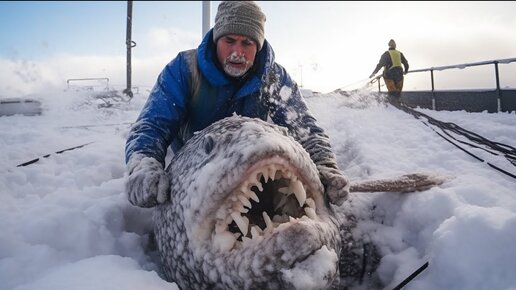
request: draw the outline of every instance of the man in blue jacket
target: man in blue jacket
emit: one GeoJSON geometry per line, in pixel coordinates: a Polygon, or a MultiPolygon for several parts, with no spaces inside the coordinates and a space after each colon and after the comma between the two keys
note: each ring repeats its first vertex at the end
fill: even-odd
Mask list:
{"type": "Polygon", "coordinates": [[[335,155],[332,150],[327,136],[309,111],[296,83],[290,77],[284,68],[275,62],[273,49],[264,37],[264,25],[266,17],[253,1],[224,1],[219,4],[214,26],[205,36],[198,48],[181,52],[162,70],[152,91],[137,120],[131,129],[126,144],[125,150],[128,175],[126,186],[129,201],[134,205],[145,207],[151,207],[168,200],[170,192],[170,182],[164,169],[167,150],[169,145],[174,153],[197,131],[220,119],[236,114],[271,121],[278,125],[286,127],[290,133],[308,152],[320,171],[320,177],[330,201],[340,206],[349,192],[349,185],[347,179],[338,168],[335,155]]]}

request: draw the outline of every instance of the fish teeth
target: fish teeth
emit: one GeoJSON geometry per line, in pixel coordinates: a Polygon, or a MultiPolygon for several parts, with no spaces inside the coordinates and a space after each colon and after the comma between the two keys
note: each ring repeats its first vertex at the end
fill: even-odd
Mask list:
{"type": "Polygon", "coordinates": [[[306,215],[310,218],[315,220],[317,217],[316,213],[314,209],[310,207],[305,207],[304,210],[306,215]]]}
{"type": "Polygon", "coordinates": [[[299,219],[302,221],[309,222],[313,220],[306,215],[304,215],[299,219]]]}
{"type": "Polygon", "coordinates": [[[281,199],[276,206],[274,210],[274,211],[278,211],[277,210],[285,205],[288,198],[288,195],[284,194],[286,195],[283,195],[281,199]]]}
{"type": "Polygon", "coordinates": [[[246,236],[248,231],[249,221],[248,217],[242,216],[237,212],[233,212],[232,211],[231,216],[244,236],[246,236]]]}
{"type": "Polygon", "coordinates": [[[258,203],[260,202],[258,196],[257,197],[256,193],[249,189],[246,189],[244,192],[246,196],[248,196],[253,200],[258,203]]]}
{"type": "Polygon", "coordinates": [[[268,233],[273,231],[274,227],[273,223],[271,219],[265,211],[263,211],[262,214],[263,218],[265,222],[266,226],[265,232],[268,233]]]}
{"type": "Polygon", "coordinates": [[[218,247],[224,250],[228,250],[228,246],[223,245],[225,240],[232,247],[238,239],[245,245],[254,239],[260,238],[265,234],[273,233],[274,229],[284,223],[304,221],[309,222],[317,219],[316,206],[313,198],[307,197],[307,193],[302,182],[294,172],[290,170],[287,166],[279,164],[272,164],[256,170],[241,184],[240,188],[236,190],[235,194],[228,199],[229,203],[225,210],[220,209],[217,213],[218,221],[215,226],[215,230],[214,234],[217,238],[218,247]],[[267,212],[263,210],[262,215],[265,226],[263,229],[258,225],[250,224],[249,218],[243,214],[250,212],[252,205],[251,199],[258,204],[260,201],[256,189],[251,189],[254,185],[261,193],[263,190],[263,186],[266,182],[282,179],[281,183],[287,181],[287,185],[276,190],[283,195],[275,197],[275,201],[279,199],[275,206],[274,211],[283,215],[274,215],[272,219],[267,212]],[[229,225],[234,222],[241,233],[229,233],[229,225]],[[292,193],[295,197],[297,202],[289,202],[289,197],[292,193]],[[304,215],[298,216],[299,210],[304,211],[304,215]],[[297,203],[303,209],[298,208],[296,204],[297,203]]]}
{"type": "Polygon", "coordinates": [[[291,192],[289,188],[290,187],[284,187],[276,189],[279,190],[277,191],[284,194],[287,195],[291,192]]]}
{"type": "Polygon", "coordinates": [[[277,167],[273,165],[272,165],[267,169],[268,173],[268,176],[270,176],[271,180],[275,180],[276,170],[277,172],[277,167]]]}
{"type": "Polygon", "coordinates": [[[260,192],[263,192],[263,186],[261,182],[258,182],[254,185],[258,187],[256,188],[258,188],[260,192]]]}
{"type": "Polygon", "coordinates": [[[256,238],[260,236],[263,232],[261,228],[255,225],[251,227],[251,236],[252,238],[256,238]]]}
{"type": "Polygon", "coordinates": [[[269,170],[267,169],[263,171],[262,174],[263,177],[265,182],[268,182],[269,178],[269,170]]]}
{"type": "Polygon", "coordinates": [[[315,202],[312,198],[307,198],[305,202],[309,207],[315,210],[316,209],[315,202]]]}
{"type": "Polygon", "coordinates": [[[294,193],[298,201],[300,206],[303,206],[306,200],[306,192],[301,182],[302,181],[297,180],[293,182],[291,182],[289,187],[290,191],[294,193]]]}
{"type": "Polygon", "coordinates": [[[263,191],[263,187],[261,181],[260,183],[260,178],[262,174],[260,171],[253,173],[246,182],[248,184],[248,188],[251,188],[252,186],[256,186],[259,190],[261,192],[263,191]]]}
{"type": "Polygon", "coordinates": [[[243,195],[238,195],[238,198],[241,203],[246,207],[250,209],[251,208],[252,208],[251,202],[243,195]]]}

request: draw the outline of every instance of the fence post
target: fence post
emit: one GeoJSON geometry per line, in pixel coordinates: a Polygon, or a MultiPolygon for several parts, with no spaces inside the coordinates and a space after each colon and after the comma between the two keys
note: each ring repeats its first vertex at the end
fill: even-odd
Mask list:
{"type": "Polygon", "coordinates": [[[501,93],[499,77],[498,61],[494,61],[495,69],[496,84],[497,96],[498,96],[497,101],[497,112],[500,112],[501,110],[501,93]]]}
{"type": "Polygon", "coordinates": [[[126,39],[127,57],[126,61],[127,69],[126,73],[127,79],[127,88],[122,91],[131,98],[133,97],[133,93],[131,89],[132,86],[131,81],[131,73],[132,75],[131,66],[131,48],[137,45],[136,44],[135,42],[131,40],[132,26],[132,1],[131,0],[127,1],[127,16],[126,39]]]}
{"type": "Polygon", "coordinates": [[[434,110],[436,109],[435,100],[435,95],[434,78],[433,69],[430,69],[431,77],[431,81],[432,97],[432,109],[434,110]]]}

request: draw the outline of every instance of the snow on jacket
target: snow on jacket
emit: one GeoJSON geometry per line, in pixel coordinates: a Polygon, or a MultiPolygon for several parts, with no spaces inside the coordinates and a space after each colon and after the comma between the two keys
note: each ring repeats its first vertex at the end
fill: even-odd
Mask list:
{"type": "Polygon", "coordinates": [[[291,78],[283,67],[275,63],[273,49],[265,39],[263,47],[257,54],[254,65],[241,82],[227,76],[217,64],[216,47],[212,40],[212,30],[210,30],[196,50],[180,52],[161,72],[137,120],[130,130],[125,149],[127,163],[134,153],[140,153],[156,159],[164,165],[168,146],[172,145],[173,151],[177,150],[197,131],[220,119],[236,114],[249,117],[254,117],[286,127],[291,135],[308,151],[316,164],[337,168],[335,156],[331,149],[328,137],[317,124],[300,93],[296,83],[291,78]],[[193,94],[198,100],[194,100],[193,94]]]}

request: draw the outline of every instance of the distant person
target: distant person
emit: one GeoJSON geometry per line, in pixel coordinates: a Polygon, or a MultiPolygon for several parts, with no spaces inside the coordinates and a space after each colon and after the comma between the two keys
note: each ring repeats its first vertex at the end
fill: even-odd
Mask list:
{"type": "Polygon", "coordinates": [[[331,202],[339,205],[345,200],[349,191],[349,182],[337,166],[336,156],[332,149],[328,137],[309,110],[296,83],[282,66],[275,62],[273,49],[264,36],[264,29],[266,17],[259,6],[253,1],[223,1],[219,4],[214,26],[205,36],[197,48],[181,52],[164,67],[139,116],[130,131],[126,143],[125,151],[128,176],[125,186],[129,201],[134,205],[142,207],[151,207],[166,202],[169,198],[171,183],[164,168],[166,155],[169,147],[174,154],[198,131],[221,119],[237,114],[243,116],[262,119],[283,127],[306,149],[319,170],[320,179],[331,202]]]}
{"type": "Polygon", "coordinates": [[[389,49],[382,54],[379,62],[373,72],[368,78],[373,78],[378,71],[383,67],[383,77],[389,93],[390,100],[399,103],[401,96],[401,92],[403,88],[404,74],[408,73],[409,67],[408,62],[404,55],[400,51],[396,50],[396,44],[392,38],[388,43],[389,49]],[[403,63],[404,68],[401,67],[403,63]]]}

